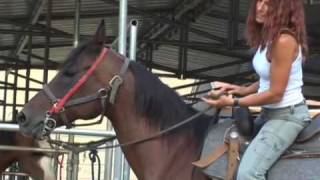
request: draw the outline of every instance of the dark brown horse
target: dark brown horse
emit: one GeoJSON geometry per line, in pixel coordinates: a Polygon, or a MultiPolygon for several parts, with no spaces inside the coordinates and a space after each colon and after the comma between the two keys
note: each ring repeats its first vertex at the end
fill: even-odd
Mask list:
{"type": "MultiPolygon", "coordinates": [[[[74,49],[66,60],[66,62],[56,76],[48,85],[46,89],[39,92],[33,99],[28,102],[18,116],[18,120],[22,131],[27,134],[36,137],[41,137],[48,126],[53,127],[56,121],[57,126],[68,125],[73,121],[77,119],[88,119],[96,117],[105,110],[103,114],[110,119],[115,129],[119,142],[123,143],[151,136],[197,113],[194,109],[184,103],[184,101],[172,90],[161,82],[156,76],[149,72],[142,66],[134,62],[130,62],[128,69],[124,68],[125,58],[109,49],[104,49],[105,32],[104,23],[101,23],[93,39],[81,45],[74,49]],[[101,99],[94,100],[84,103],[76,103],[80,105],[67,107],[63,112],[52,110],[52,101],[49,99],[56,99],[52,96],[62,98],[76,85],[78,80],[95,64],[97,57],[103,57],[103,61],[101,62],[82,86],[76,91],[71,100],[87,96],[91,94],[95,94],[102,89],[109,95],[105,106],[102,106],[101,99]],[[110,89],[109,81],[119,73],[123,79],[123,83],[114,97],[110,89]],[[100,54],[103,50],[107,51],[106,57],[100,54]],[[114,103],[108,99],[116,98],[114,103]],[[125,69],[121,74],[121,69],[125,69]]],[[[123,148],[126,157],[135,173],[140,180],[204,180],[209,179],[198,170],[193,167],[191,163],[199,158],[204,137],[205,132],[211,117],[205,116],[200,116],[194,121],[180,128],[154,139],[123,148]]],[[[59,106],[57,103],[55,107],[59,106]]]]}
{"type": "MultiPolygon", "coordinates": [[[[0,176],[12,163],[18,162],[23,172],[29,174],[33,179],[38,180],[55,180],[55,176],[53,172],[53,168],[50,162],[50,158],[43,153],[38,153],[26,151],[0,151],[0,176]]],[[[18,132],[0,131],[0,145],[15,146],[33,147],[40,148],[40,143],[33,138],[25,136],[18,132]]]]}

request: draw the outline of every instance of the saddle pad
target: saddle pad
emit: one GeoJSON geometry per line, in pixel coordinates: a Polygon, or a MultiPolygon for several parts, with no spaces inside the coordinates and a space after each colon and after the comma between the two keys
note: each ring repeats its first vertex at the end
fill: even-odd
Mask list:
{"type": "MultiPolygon", "coordinates": [[[[320,180],[320,158],[307,158],[301,159],[295,158],[297,159],[281,159],[272,167],[268,173],[268,180],[320,180]]],[[[202,150],[201,158],[204,158],[211,154],[214,150],[222,144],[225,132],[232,124],[232,120],[228,119],[223,122],[209,127],[209,131],[205,140],[203,149],[202,150]]],[[[203,172],[211,178],[224,179],[227,173],[227,167],[228,155],[224,154],[223,156],[207,167],[202,169],[203,172]]],[[[308,151],[314,151],[312,152],[320,151],[320,138],[316,137],[302,144],[301,143],[292,145],[289,149],[289,151],[292,151],[304,149],[308,151]]]]}

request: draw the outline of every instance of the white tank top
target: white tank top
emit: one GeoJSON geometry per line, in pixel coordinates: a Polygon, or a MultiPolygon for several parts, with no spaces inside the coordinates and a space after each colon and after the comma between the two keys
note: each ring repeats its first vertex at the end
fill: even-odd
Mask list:
{"type": "MultiPolygon", "coordinates": [[[[302,92],[303,81],[302,70],[302,61],[303,57],[302,56],[301,48],[299,45],[299,50],[298,55],[292,64],[291,71],[290,70],[289,80],[283,97],[281,101],[277,103],[265,105],[262,107],[273,108],[277,108],[284,107],[297,104],[303,101],[304,99],[302,92]]],[[[263,92],[269,90],[271,82],[270,81],[270,70],[271,64],[267,59],[267,48],[265,48],[261,51],[260,46],[253,59],[253,66],[256,72],[259,76],[260,77],[259,82],[259,87],[258,92],[263,92]]]]}

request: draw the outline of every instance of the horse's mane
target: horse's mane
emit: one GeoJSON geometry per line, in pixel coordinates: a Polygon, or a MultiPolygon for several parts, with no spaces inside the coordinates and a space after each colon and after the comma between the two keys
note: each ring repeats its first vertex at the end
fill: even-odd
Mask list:
{"type": "MultiPolygon", "coordinates": [[[[129,67],[133,74],[135,78],[135,105],[138,113],[139,113],[147,118],[150,124],[161,128],[162,130],[172,126],[184,120],[197,113],[191,106],[187,105],[175,91],[171,89],[166,85],[161,82],[157,76],[147,71],[145,67],[135,62],[131,62],[129,67]]],[[[194,135],[202,139],[208,127],[208,124],[211,117],[204,115],[202,115],[195,120],[179,129],[179,131],[192,132],[194,133],[194,135]]]]}

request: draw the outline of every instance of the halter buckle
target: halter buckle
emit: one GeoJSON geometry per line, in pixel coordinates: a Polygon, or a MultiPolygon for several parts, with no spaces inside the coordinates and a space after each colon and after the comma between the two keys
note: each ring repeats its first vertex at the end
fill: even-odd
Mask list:
{"type": "Polygon", "coordinates": [[[47,112],[46,117],[44,123],[43,129],[42,132],[42,136],[44,137],[49,136],[51,132],[55,129],[56,125],[56,120],[52,118],[50,113],[47,112]]]}
{"type": "Polygon", "coordinates": [[[120,75],[116,75],[109,81],[109,85],[112,87],[120,85],[123,83],[123,80],[121,76],[120,75]]]}
{"type": "Polygon", "coordinates": [[[114,104],[115,102],[117,93],[119,88],[122,84],[123,83],[123,79],[120,75],[116,75],[110,80],[109,84],[111,88],[111,90],[109,100],[111,104],[114,104]]]}

